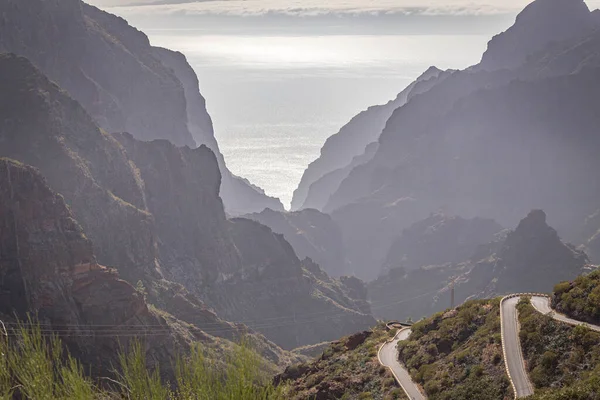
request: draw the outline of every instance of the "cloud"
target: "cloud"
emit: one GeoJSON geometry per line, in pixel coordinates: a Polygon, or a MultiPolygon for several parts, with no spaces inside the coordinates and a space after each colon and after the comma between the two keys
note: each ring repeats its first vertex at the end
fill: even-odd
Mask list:
{"type": "Polygon", "coordinates": [[[312,16],[338,14],[369,14],[373,15],[382,14],[392,14],[453,15],[488,15],[508,13],[513,13],[526,5],[530,0],[332,0],[328,1],[316,0],[202,0],[90,0],[97,5],[114,8],[114,12],[154,15],[159,14],[216,15],[256,16],[270,14],[275,14],[301,16],[312,16]]]}

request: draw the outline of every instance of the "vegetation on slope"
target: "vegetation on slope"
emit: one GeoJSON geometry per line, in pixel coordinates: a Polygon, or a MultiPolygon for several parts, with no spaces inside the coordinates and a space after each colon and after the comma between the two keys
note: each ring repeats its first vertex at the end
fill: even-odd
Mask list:
{"type": "Polygon", "coordinates": [[[286,390],[283,386],[276,388],[270,383],[269,374],[263,374],[262,358],[244,343],[225,356],[225,362],[216,362],[210,351],[197,345],[190,355],[173,360],[176,382],[166,382],[162,381],[159,367],[149,370],[144,345],[140,342],[135,342],[119,354],[120,366],[116,371],[117,379],[100,380],[96,383],[87,377],[81,364],[64,349],[61,341],[57,336],[48,337],[40,326],[29,322],[6,334],[0,330],[0,400],[9,400],[15,398],[42,400],[89,400],[112,399],[147,400],[180,400],[283,399],[286,390]]]}
{"type": "Polygon", "coordinates": [[[566,387],[590,377],[595,367],[600,365],[600,334],[582,326],[573,327],[555,320],[536,311],[530,303],[528,298],[522,298],[518,305],[519,319],[521,326],[520,339],[530,378],[536,389],[566,387]]]}
{"type": "Polygon", "coordinates": [[[553,308],[577,320],[589,322],[596,324],[600,323],[600,270],[597,270],[587,275],[582,275],[578,277],[572,282],[562,282],[554,287],[553,308]]]}
{"type": "Polygon", "coordinates": [[[359,333],[342,339],[331,344],[318,359],[312,362],[288,367],[285,372],[276,378],[277,382],[287,384],[291,393],[289,398],[295,400],[303,400],[310,399],[327,400],[342,399],[346,400],[363,399],[381,400],[406,399],[404,392],[397,385],[393,376],[389,370],[378,363],[377,354],[380,346],[387,340],[392,338],[395,332],[386,330],[384,325],[380,324],[371,331],[359,333]]]}
{"type": "Polygon", "coordinates": [[[512,398],[512,391],[505,370],[502,350],[499,299],[489,300],[470,301],[456,309],[434,315],[413,325],[413,333],[407,341],[400,342],[398,346],[400,360],[406,365],[415,381],[423,386],[430,400],[470,399],[493,400],[512,398]]]}

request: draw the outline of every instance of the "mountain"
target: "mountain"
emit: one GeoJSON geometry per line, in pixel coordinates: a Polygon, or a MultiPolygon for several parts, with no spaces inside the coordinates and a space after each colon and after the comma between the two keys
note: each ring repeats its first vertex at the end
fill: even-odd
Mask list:
{"type": "Polygon", "coordinates": [[[88,5],[79,0],[8,0],[0,3],[0,13],[3,17],[0,26],[0,52],[10,52],[26,57],[81,104],[99,126],[108,132],[128,132],[140,140],[167,139],[176,145],[194,147],[198,144],[205,144],[219,154],[221,168],[224,172],[226,201],[231,200],[231,213],[243,213],[261,211],[266,207],[284,209],[279,201],[266,196],[257,188],[234,176],[227,170],[214,137],[211,120],[198,87],[198,79],[184,57],[168,50],[152,47],[146,35],[127,24],[125,20],[88,5]],[[252,195],[247,205],[239,202],[248,194],[252,195]]]}
{"type": "Polygon", "coordinates": [[[347,166],[335,170],[324,175],[320,178],[310,185],[306,199],[303,205],[304,209],[312,209],[323,210],[327,204],[331,196],[339,187],[343,181],[355,167],[359,166],[366,163],[372,159],[376,153],[378,148],[378,142],[373,142],[367,146],[363,154],[355,157],[352,160],[347,166]]]}
{"type": "Polygon", "coordinates": [[[583,0],[536,0],[531,3],[517,16],[515,24],[505,32],[496,36],[489,42],[487,50],[484,54],[478,67],[489,70],[507,68],[515,68],[523,64],[531,54],[543,49],[554,42],[567,40],[578,37],[597,29],[598,25],[597,17],[591,12],[583,0]]]}
{"type": "MultiPolygon", "coordinates": [[[[35,167],[42,173],[51,189],[61,194],[73,215],[93,244],[93,252],[99,264],[117,268],[121,277],[132,284],[140,283],[144,286],[150,302],[180,319],[219,336],[233,340],[242,336],[248,329],[219,319],[215,313],[178,283],[166,280],[164,272],[170,272],[168,258],[164,254],[157,228],[170,233],[166,228],[157,225],[157,217],[148,210],[148,205],[154,206],[156,199],[145,191],[153,181],[144,182],[137,167],[118,141],[98,128],[82,107],[55,84],[51,82],[25,58],[12,55],[0,55],[0,83],[3,88],[0,98],[0,156],[10,157],[35,167]]],[[[194,150],[185,147],[186,151],[199,155],[207,172],[194,174],[195,178],[210,185],[212,180],[212,189],[203,186],[213,203],[217,203],[217,211],[206,208],[207,214],[220,212],[224,220],[222,205],[217,197],[219,174],[214,155],[205,147],[194,150]]],[[[273,361],[284,364],[289,356],[276,346],[259,335],[252,334],[254,343],[273,361]]],[[[215,257],[225,260],[228,253],[224,251],[215,257]]],[[[160,145],[174,147],[165,140],[155,144],[160,145]]],[[[210,244],[220,251],[217,240],[212,240],[210,244]]]]}
{"type": "Polygon", "coordinates": [[[307,209],[295,212],[279,212],[267,209],[260,213],[250,214],[243,217],[258,222],[269,227],[275,232],[283,235],[292,246],[298,257],[302,259],[308,257],[318,264],[327,274],[333,277],[339,277],[345,274],[346,270],[343,243],[340,229],[330,216],[313,209],[307,209]]]}
{"type": "Polygon", "coordinates": [[[593,202],[600,192],[591,171],[597,169],[595,154],[599,143],[593,128],[597,125],[594,94],[598,86],[595,69],[600,67],[599,37],[596,14],[590,12],[582,1],[539,0],[523,11],[509,30],[492,40],[481,64],[465,70],[454,72],[425,91],[411,97],[407,103],[393,110],[377,142],[375,154],[354,165],[349,173],[339,171],[337,177],[328,176],[321,183],[331,182],[329,189],[318,188],[323,197],[312,195],[317,206],[327,197],[323,211],[330,214],[342,230],[348,263],[355,275],[369,280],[385,261],[388,250],[404,229],[439,209],[468,218],[484,216],[494,219],[504,226],[514,226],[525,212],[533,208],[543,208],[553,217],[552,223],[568,240],[576,240],[583,220],[598,208],[593,202]],[[499,58],[512,61],[510,67],[492,64],[499,58]],[[555,31],[547,34],[558,19],[563,19],[555,31]]]}
{"type": "MultiPolygon", "coordinates": [[[[364,153],[367,145],[377,140],[392,112],[397,108],[405,104],[413,94],[424,91],[437,82],[440,75],[445,76],[444,72],[434,67],[431,67],[399,94],[396,99],[391,101],[384,105],[374,106],[357,115],[336,134],[330,137],[323,146],[320,157],[309,165],[303,176],[299,185],[294,194],[292,202],[292,210],[310,208],[305,204],[309,195],[310,186],[327,174],[347,166],[356,157],[364,153]]],[[[335,180],[340,183],[343,178],[335,180]]]]}
{"type": "Polygon", "coordinates": [[[148,357],[162,364],[167,374],[169,369],[169,358],[188,348],[192,340],[209,341],[214,340],[180,324],[173,325],[159,313],[149,308],[142,295],[132,286],[119,278],[115,270],[99,265],[93,253],[93,246],[71,213],[63,198],[51,190],[36,169],[7,159],[0,159],[0,252],[0,315],[9,328],[14,317],[26,320],[27,314],[36,315],[45,335],[54,332],[62,338],[77,358],[83,361],[94,376],[112,374],[119,350],[130,341],[132,335],[146,336],[146,349],[148,357]]]}
{"type": "MultiPolygon", "coordinates": [[[[556,231],[547,224],[545,212],[535,209],[523,219],[514,230],[498,235],[490,243],[479,245],[468,258],[454,263],[452,259],[463,247],[459,244],[455,244],[455,249],[447,251],[448,258],[437,265],[424,265],[414,270],[394,269],[368,285],[368,291],[374,315],[380,318],[405,319],[409,317],[418,318],[447,308],[451,300],[450,290],[454,286],[456,304],[472,298],[489,298],[503,294],[527,292],[550,292],[555,282],[573,279],[584,272],[589,261],[586,255],[569,244],[562,242],[556,231]]],[[[421,239],[424,243],[428,238],[426,234],[421,239]]]]}
{"type": "Polygon", "coordinates": [[[223,279],[203,289],[206,301],[214,306],[217,313],[227,319],[242,322],[262,333],[286,350],[330,340],[367,328],[375,323],[366,300],[366,291],[363,285],[356,291],[356,282],[332,279],[310,259],[299,260],[292,247],[282,235],[276,234],[269,228],[254,221],[238,218],[230,221],[230,230],[235,246],[240,252],[243,267],[223,279]]]}
{"type": "MultiPolygon", "coordinates": [[[[175,146],[166,140],[139,141],[129,134],[108,135],[97,127],[83,108],[44,76],[23,57],[4,55],[0,57],[0,82],[5,89],[0,97],[0,154],[37,167],[47,179],[51,188],[62,194],[93,242],[100,264],[118,268],[122,276],[132,284],[140,282],[145,286],[150,301],[180,319],[231,340],[245,329],[220,321],[216,315],[236,321],[245,321],[290,348],[329,340],[369,326],[374,322],[366,305],[366,292],[352,299],[358,291],[330,278],[310,262],[302,264],[286,241],[258,223],[248,224],[227,220],[219,192],[221,177],[215,154],[205,146],[194,149],[175,146]],[[298,338],[289,332],[305,329],[307,334],[298,338]],[[315,318],[311,315],[325,313],[331,319],[315,318]],[[250,304],[255,304],[251,312],[241,312],[250,304]],[[262,294],[253,301],[256,292],[262,294]]],[[[260,345],[278,359],[284,357],[275,345],[259,338],[260,345]]]]}
{"type": "Polygon", "coordinates": [[[480,246],[493,241],[495,235],[502,231],[502,227],[493,220],[480,218],[466,219],[456,216],[447,216],[438,212],[404,230],[400,237],[395,241],[391,247],[384,265],[384,270],[388,270],[401,267],[407,270],[411,270],[424,266],[463,262],[470,258],[480,246]]]}
{"type": "Polygon", "coordinates": [[[368,331],[360,332],[340,339],[328,345],[314,361],[289,367],[281,374],[275,377],[275,381],[279,384],[289,385],[289,398],[296,400],[311,399],[337,399],[342,398],[349,399],[376,398],[402,399],[404,395],[402,389],[398,387],[391,372],[386,368],[382,369],[377,358],[377,352],[382,343],[392,336],[393,332],[387,330],[384,324],[379,324],[368,331]]]}

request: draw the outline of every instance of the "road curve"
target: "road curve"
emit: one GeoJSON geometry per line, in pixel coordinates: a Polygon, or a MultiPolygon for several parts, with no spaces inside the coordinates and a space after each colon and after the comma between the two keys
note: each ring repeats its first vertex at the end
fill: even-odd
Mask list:
{"type": "Polygon", "coordinates": [[[378,358],[381,365],[389,368],[392,372],[396,380],[402,388],[410,400],[426,400],[426,397],[422,394],[417,385],[413,382],[407,369],[402,366],[398,360],[398,356],[397,345],[399,341],[407,340],[411,333],[411,328],[405,328],[398,331],[398,332],[392,340],[382,345],[378,353],[378,358]]]}
{"type": "Polygon", "coordinates": [[[595,325],[575,320],[557,312],[553,310],[550,305],[550,298],[542,296],[531,296],[531,303],[535,309],[539,312],[543,314],[550,314],[553,319],[572,325],[581,325],[585,326],[594,331],[600,332],[600,326],[595,325]]]}
{"type": "Polygon", "coordinates": [[[504,298],[501,302],[501,329],[504,357],[507,370],[510,379],[515,393],[515,398],[527,397],[534,393],[534,388],[528,377],[523,356],[519,336],[519,332],[518,313],[516,307],[520,299],[520,296],[510,297],[504,298]]]}

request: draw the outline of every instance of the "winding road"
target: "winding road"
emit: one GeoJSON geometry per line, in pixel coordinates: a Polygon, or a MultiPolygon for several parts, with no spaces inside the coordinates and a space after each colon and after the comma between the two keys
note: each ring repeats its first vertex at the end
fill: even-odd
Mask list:
{"type": "MultiPolygon", "coordinates": [[[[519,337],[519,329],[518,312],[516,307],[521,297],[530,296],[532,305],[538,312],[550,316],[558,321],[576,326],[583,325],[595,331],[600,332],[600,326],[578,321],[556,312],[551,308],[549,296],[541,294],[513,294],[503,298],[500,304],[502,345],[506,367],[516,398],[528,397],[534,393],[534,388],[527,373],[519,337]]],[[[412,381],[409,373],[398,360],[398,353],[396,348],[399,341],[408,339],[411,333],[411,328],[404,328],[399,330],[393,339],[383,344],[379,350],[378,355],[380,364],[389,368],[410,400],[426,400],[427,398],[420,390],[418,385],[412,381]]]]}
{"type": "Polygon", "coordinates": [[[533,394],[534,390],[526,370],[521,348],[519,337],[519,332],[518,315],[516,307],[521,297],[530,296],[532,306],[539,312],[546,315],[550,315],[555,320],[575,326],[579,325],[583,325],[595,331],[600,332],[600,326],[598,326],[575,320],[552,310],[549,296],[536,294],[523,294],[521,295],[511,295],[504,298],[501,303],[501,317],[503,348],[506,366],[515,394],[515,398],[526,397],[533,394]]]}
{"type": "Polygon", "coordinates": [[[426,398],[421,392],[417,384],[413,382],[407,369],[402,366],[398,360],[398,353],[396,348],[399,341],[407,340],[411,333],[411,328],[404,328],[399,330],[393,339],[382,345],[378,353],[379,363],[389,368],[400,385],[410,400],[425,400],[426,398]]]}

